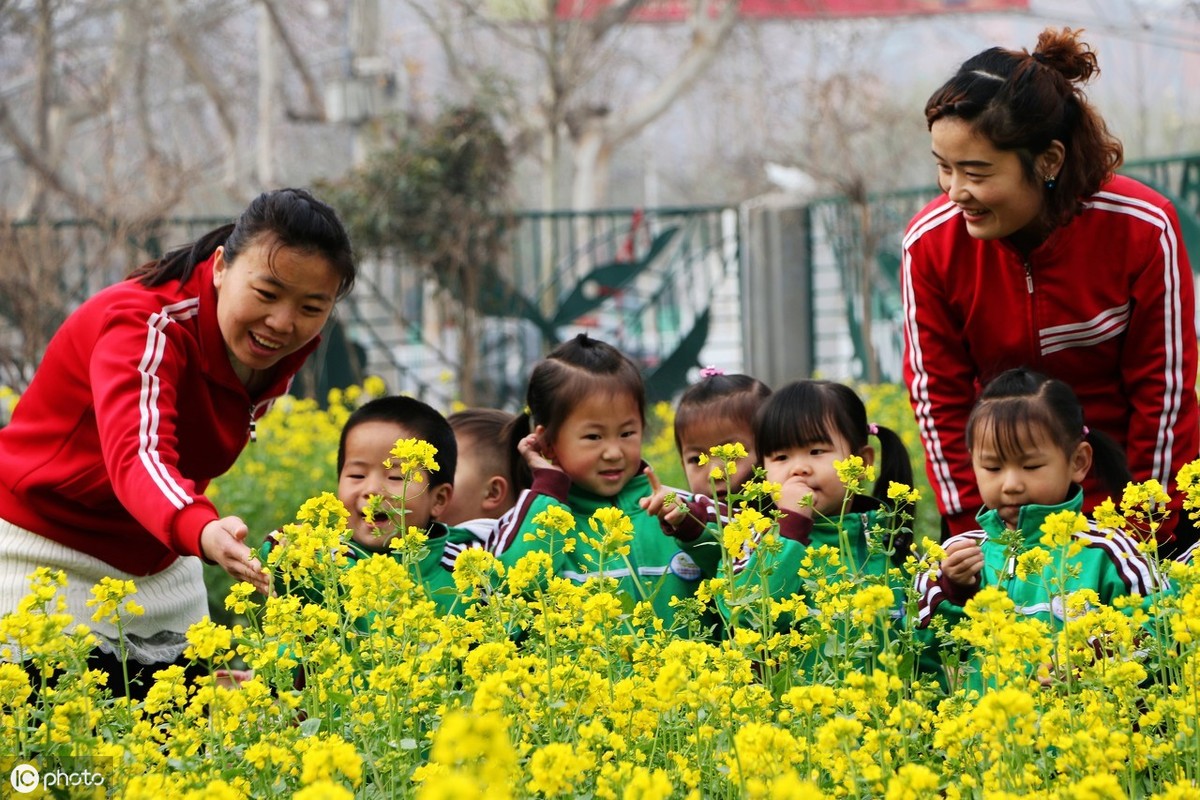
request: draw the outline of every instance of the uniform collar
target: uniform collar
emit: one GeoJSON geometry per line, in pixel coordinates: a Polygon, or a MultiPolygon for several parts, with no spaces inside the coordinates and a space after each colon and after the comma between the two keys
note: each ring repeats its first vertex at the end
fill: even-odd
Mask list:
{"type": "Polygon", "coordinates": [[[602,508],[617,507],[630,516],[642,510],[638,500],[651,494],[649,479],[644,473],[648,463],[642,460],[637,473],[615,496],[607,497],[595,494],[572,483],[569,493],[572,508],[577,514],[590,515],[602,508]]]}
{"type": "MultiPolygon", "coordinates": [[[[1029,504],[1021,507],[1018,517],[1018,529],[1022,532],[1025,547],[1037,545],[1043,535],[1041,529],[1047,517],[1052,514],[1064,511],[1081,511],[1083,499],[1082,489],[1077,485],[1072,485],[1067,498],[1061,504],[1049,505],[1029,504]]],[[[990,540],[1010,533],[1007,529],[997,510],[984,508],[976,517],[981,529],[987,533],[990,540]]]]}

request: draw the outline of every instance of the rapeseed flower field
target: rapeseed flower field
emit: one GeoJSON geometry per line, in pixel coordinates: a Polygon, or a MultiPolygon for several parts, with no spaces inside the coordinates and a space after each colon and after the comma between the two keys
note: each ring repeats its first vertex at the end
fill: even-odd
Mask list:
{"type": "MultiPolygon", "coordinates": [[[[29,594],[18,611],[0,620],[0,643],[34,664],[33,677],[13,663],[0,663],[0,777],[18,764],[71,764],[83,757],[114,765],[103,788],[70,797],[225,798],[699,798],[1200,798],[1200,564],[1163,563],[1170,588],[1112,609],[1081,592],[1066,596],[1059,628],[1019,615],[1003,591],[982,590],[967,604],[965,622],[916,635],[913,595],[902,598],[900,618],[884,580],[815,547],[802,564],[803,592],[777,599],[761,592],[767,575],[705,581],[667,629],[645,601],[617,593],[612,576],[572,582],[551,574],[547,555],[534,553],[507,569],[483,549],[468,550],[456,561],[454,614],[441,613],[418,579],[424,537],[399,536],[394,554],[345,563],[338,546],[347,539],[345,510],[334,496],[333,451],[348,410],[382,388],[370,385],[337,394],[327,406],[282,402],[259,424],[259,440],[213,489],[223,508],[238,509],[257,532],[282,528],[290,546],[272,550],[267,566],[293,590],[263,599],[246,584],[226,585],[216,616],[191,628],[187,657],[210,672],[235,667],[253,671],[239,686],[207,678],[189,685],[178,667],[162,671],[144,701],[116,700],[98,675],[83,669],[90,638],[85,623],[62,614],[62,575],[43,569],[30,576],[29,594]],[[696,634],[714,605],[737,623],[719,638],[696,634]],[[932,648],[942,672],[931,676],[914,667],[932,648]],[[966,689],[970,670],[979,670],[984,689],[966,689]]],[[[718,539],[725,564],[780,545],[776,520],[749,504],[725,524],[718,539]]],[[[628,543],[627,519],[606,509],[577,531],[568,515],[548,514],[536,522],[560,547],[585,539],[618,556],[628,543]]],[[[914,528],[921,553],[895,568],[905,575],[932,568],[941,554],[935,531],[904,510],[923,490],[896,484],[887,491],[899,509],[887,525],[914,528]]],[[[1040,547],[1023,553],[1015,567],[1027,576],[1071,553],[1078,518],[1048,519],[1040,547]]],[[[1142,531],[1151,523],[1155,486],[1137,485],[1103,511],[1106,526],[1142,531]]],[[[93,588],[95,618],[120,624],[141,612],[133,585],[112,579],[93,588]]],[[[678,483],[667,408],[658,408],[659,426],[645,453],[668,483],[678,483]]],[[[872,395],[873,417],[901,431],[908,398],[888,386],[872,395]]],[[[1181,473],[1188,514],[1200,510],[1200,463],[1181,473]]],[[[839,471],[849,495],[866,489],[871,472],[848,460],[839,471]]],[[[399,441],[394,456],[417,468],[437,456],[399,441]]],[[[717,465],[738,454],[714,449],[717,465]]]]}

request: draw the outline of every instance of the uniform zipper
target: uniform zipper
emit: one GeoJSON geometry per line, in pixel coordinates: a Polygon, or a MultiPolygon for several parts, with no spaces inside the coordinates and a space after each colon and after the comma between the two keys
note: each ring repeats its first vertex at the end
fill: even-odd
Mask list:
{"type": "Polygon", "coordinates": [[[252,443],[257,440],[255,412],[256,408],[256,405],[252,403],[249,410],[249,441],[252,443]]]}
{"type": "Polygon", "coordinates": [[[1028,294],[1032,295],[1034,290],[1032,275],[1032,264],[1027,258],[1024,262],[1025,277],[1028,294]]]}

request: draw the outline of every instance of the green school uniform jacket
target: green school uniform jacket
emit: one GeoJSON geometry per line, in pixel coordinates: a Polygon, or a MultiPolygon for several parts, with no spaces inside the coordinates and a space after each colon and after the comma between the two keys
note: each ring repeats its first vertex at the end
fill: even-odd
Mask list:
{"type": "MultiPolygon", "coordinates": [[[[872,584],[882,584],[891,590],[893,599],[888,614],[891,625],[887,637],[893,642],[904,627],[915,627],[915,621],[905,615],[906,589],[912,585],[912,577],[904,570],[897,568],[887,552],[870,552],[868,537],[877,527],[888,528],[880,503],[873,498],[858,495],[847,513],[839,519],[812,519],[795,512],[784,512],[779,521],[780,550],[771,553],[759,546],[745,559],[733,562],[732,586],[737,589],[754,590],[764,578],[766,589],[774,600],[782,600],[797,594],[804,596],[811,614],[815,614],[815,598],[811,596],[814,582],[824,580],[854,583],[851,593],[872,584]],[[838,552],[838,565],[812,552],[824,545],[838,552]],[[806,568],[803,563],[810,556],[812,565],[806,568]],[[807,578],[800,574],[802,570],[809,572],[807,578]]],[[[941,679],[942,671],[928,634],[920,631],[911,631],[921,648],[916,671],[941,679]]],[[[732,609],[723,598],[719,604],[723,616],[729,620],[732,609]]],[[[810,669],[819,657],[811,653],[803,665],[810,669]]],[[[878,654],[882,642],[877,638],[874,654],[878,654]]],[[[780,619],[776,624],[786,628],[788,621],[780,619]]],[[[889,549],[890,542],[882,541],[883,549],[889,549]]],[[[723,564],[718,577],[726,577],[723,564]]],[[[746,620],[745,612],[738,615],[746,620]]]]}
{"type": "MultiPolygon", "coordinates": [[[[1041,545],[1042,527],[1047,517],[1056,512],[1082,510],[1083,492],[1074,486],[1070,495],[1062,504],[1047,506],[1032,504],[1022,507],[1018,519],[1019,541],[1013,550],[1003,541],[1012,535],[996,510],[985,509],[976,516],[980,530],[952,536],[945,544],[964,539],[978,544],[983,551],[984,565],[973,586],[964,589],[953,585],[943,575],[926,572],[917,578],[919,624],[926,628],[935,614],[944,616],[952,626],[965,618],[964,606],[983,587],[1000,586],[1014,602],[1016,614],[1041,620],[1049,625],[1052,631],[1062,630],[1064,622],[1066,597],[1078,590],[1095,589],[1101,603],[1111,604],[1116,598],[1135,594],[1147,599],[1165,587],[1153,566],[1138,549],[1135,540],[1120,532],[1102,530],[1089,520],[1089,530],[1074,535],[1084,544],[1083,550],[1066,561],[1061,570],[1056,556],[1038,575],[1022,580],[1016,576],[1016,556],[1041,545]]],[[[977,672],[968,685],[983,688],[977,672]]]]}
{"type": "Polygon", "coordinates": [[[929,572],[918,577],[920,623],[926,626],[934,613],[945,614],[953,623],[964,617],[963,606],[984,586],[1001,586],[1013,600],[1018,614],[1035,617],[1049,623],[1056,630],[1063,626],[1063,598],[1054,591],[1062,583],[1067,594],[1082,589],[1094,589],[1106,605],[1118,597],[1133,594],[1148,597],[1159,589],[1161,582],[1153,567],[1139,550],[1135,541],[1123,533],[1100,530],[1091,522],[1088,531],[1076,535],[1085,545],[1083,550],[1067,562],[1065,584],[1055,559],[1040,575],[1021,580],[1016,577],[1016,555],[1040,546],[1041,528],[1048,516],[1059,511],[1081,511],[1083,494],[1076,486],[1067,500],[1055,506],[1029,505],[1022,507],[1018,520],[1021,541],[1013,555],[1003,541],[1007,530],[996,510],[982,510],[976,518],[981,529],[951,537],[945,544],[964,539],[977,543],[983,551],[985,562],[975,586],[965,589],[954,588],[944,576],[933,577],[929,572]]]}
{"type": "Polygon", "coordinates": [[[552,505],[559,505],[574,516],[574,529],[566,535],[582,531],[594,537],[588,522],[597,509],[616,506],[630,518],[633,529],[628,560],[609,552],[602,563],[599,551],[578,537],[574,552],[562,552],[560,540],[553,545],[553,569],[556,575],[578,582],[603,574],[618,580],[618,589],[635,600],[648,599],[668,630],[674,622],[675,610],[670,607],[671,598],[693,596],[703,576],[714,574],[719,551],[714,547],[698,556],[685,551],[673,537],[664,534],[656,516],[647,513],[638,502],[653,493],[648,479],[640,472],[614,497],[603,497],[573,485],[565,473],[552,469],[535,469],[532,487],[521,494],[515,507],[502,519],[491,550],[507,568],[529,552],[552,550],[550,540],[536,536],[537,528],[532,519],[552,505]],[[713,564],[697,563],[697,558],[712,558],[713,564]],[[531,542],[526,540],[526,534],[533,534],[531,542]]]}

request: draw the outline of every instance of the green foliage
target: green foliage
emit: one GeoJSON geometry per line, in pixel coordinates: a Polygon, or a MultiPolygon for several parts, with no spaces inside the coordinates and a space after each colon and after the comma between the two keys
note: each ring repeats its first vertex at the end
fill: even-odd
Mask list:
{"type": "Polygon", "coordinates": [[[430,126],[419,126],[407,133],[392,147],[378,152],[343,180],[328,185],[325,190],[331,203],[338,208],[357,249],[383,251],[395,248],[429,269],[432,276],[451,292],[459,293],[468,288],[479,270],[494,269],[507,219],[498,213],[511,178],[512,164],[505,145],[487,115],[476,107],[458,107],[443,112],[430,126]]]}

